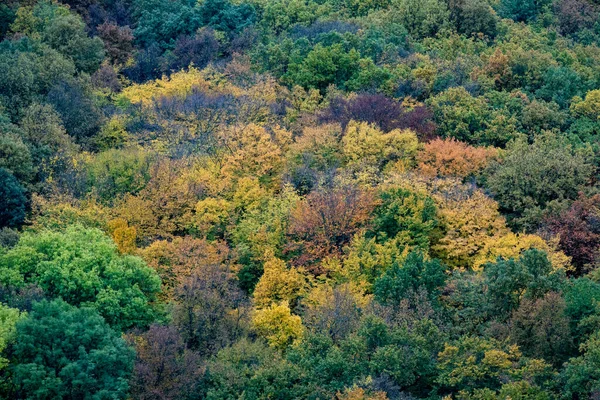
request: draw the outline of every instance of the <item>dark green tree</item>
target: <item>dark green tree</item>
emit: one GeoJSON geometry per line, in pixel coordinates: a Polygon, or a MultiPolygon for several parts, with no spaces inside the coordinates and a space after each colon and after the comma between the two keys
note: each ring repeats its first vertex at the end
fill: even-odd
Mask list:
{"type": "Polygon", "coordinates": [[[19,182],[9,171],[4,168],[0,167],[0,227],[16,227],[23,223],[25,217],[27,205],[27,201],[25,189],[21,186],[19,182]]]}
{"type": "Polygon", "coordinates": [[[533,143],[529,144],[525,138],[520,138],[509,144],[505,155],[501,161],[492,163],[486,172],[486,185],[499,203],[502,211],[508,214],[509,223],[518,230],[535,231],[548,209],[561,206],[565,201],[577,199],[579,193],[589,181],[595,169],[592,162],[592,153],[589,147],[573,148],[563,136],[553,133],[547,132],[536,137],[533,143]]]}
{"type": "Polygon", "coordinates": [[[534,299],[543,298],[545,294],[551,291],[560,291],[565,283],[564,271],[554,271],[550,262],[545,252],[535,249],[525,251],[519,259],[504,259],[500,258],[494,263],[489,263],[485,265],[484,273],[488,300],[490,304],[492,314],[500,318],[505,317],[518,307],[523,298],[534,299]]]}
{"type": "Polygon", "coordinates": [[[423,254],[419,252],[411,252],[401,266],[397,261],[389,268],[385,272],[374,284],[374,290],[375,298],[382,304],[397,306],[404,299],[422,289],[426,290],[431,300],[437,303],[437,298],[446,280],[445,269],[440,260],[425,260],[423,254]]]}
{"type": "Polygon", "coordinates": [[[61,300],[55,300],[51,302],[43,301],[36,304],[26,318],[18,322],[16,328],[16,341],[12,350],[11,366],[13,373],[14,392],[12,399],[63,399],[67,400],[94,399],[126,399],[129,379],[133,365],[134,351],[129,348],[117,332],[113,331],[99,314],[91,308],[78,309],[61,300]]]}

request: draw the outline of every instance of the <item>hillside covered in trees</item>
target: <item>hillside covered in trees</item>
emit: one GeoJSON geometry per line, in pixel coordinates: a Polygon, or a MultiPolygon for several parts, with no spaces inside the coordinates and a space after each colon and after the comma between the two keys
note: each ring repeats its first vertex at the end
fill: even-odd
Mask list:
{"type": "Polygon", "coordinates": [[[585,0],[2,0],[0,6],[0,398],[50,400],[336,399],[341,400],[506,400],[599,399],[600,389],[600,1],[585,0]]]}

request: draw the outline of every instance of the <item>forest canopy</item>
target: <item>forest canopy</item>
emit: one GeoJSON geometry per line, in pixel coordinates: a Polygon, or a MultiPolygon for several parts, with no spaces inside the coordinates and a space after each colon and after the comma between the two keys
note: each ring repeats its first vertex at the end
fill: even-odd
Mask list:
{"type": "Polygon", "coordinates": [[[228,399],[443,400],[595,399],[600,393],[600,2],[591,0],[4,0],[0,6],[0,399],[64,399],[215,400],[228,399]]]}

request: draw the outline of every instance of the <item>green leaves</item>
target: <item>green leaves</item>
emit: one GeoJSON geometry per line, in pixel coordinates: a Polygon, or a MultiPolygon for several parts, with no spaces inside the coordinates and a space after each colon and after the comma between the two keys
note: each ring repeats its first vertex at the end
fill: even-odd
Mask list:
{"type": "Polygon", "coordinates": [[[14,345],[12,363],[14,372],[13,381],[21,397],[47,399],[53,398],[74,399],[124,399],[127,394],[129,377],[133,364],[134,353],[119,336],[94,309],[86,308],[78,309],[61,300],[56,300],[51,302],[43,301],[36,304],[28,317],[18,322],[16,328],[18,340],[14,345]]]}
{"type": "Polygon", "coordinates": [[[503,210],[509,215],[509,223],[519,230],[535,231],[548,208],[559,206],[563,201],[575,199],[590,179],[595,169],[591,161],[591,149],[587,147],[576,149],[572,147],[564,137],[554,133],[547,132],[535,138],[533,144],[529,144],[525,138],[520,138],[509,144],[504,158],[499,162],[492,163],[486,172],[486,184],[503,210]]]}
{"type": "Polygon", "coordinates": [[[160,287],[160,280],[155,272],[146,266],[139,257],[119,255],[113,241],[97,229],[86,229],[79,226],[71,226],[63,232],[46,231],[23,234],[18,244],[0,257],[0,278],[5,285],[21,286],[28,282],[38,284],[51,298],[59,297],[73,305],[93,306],[114,328],[121,329],[150,324],[156,312],[151,305],[160,287]]]}
{"type": "Polygon", "coordinates": [[[396,262],[374,283],[374,291],[375,297],[380,303],[392,306],[398,306],[403,299],[415,294],[420,290],[425,290],[433,302],[437,302],[437,298],[441,287],[445,284],[446,277],[443,266],[439,260],[425,260],[423,254],[418,252],[411,252],[401,266],[396,262]]]}

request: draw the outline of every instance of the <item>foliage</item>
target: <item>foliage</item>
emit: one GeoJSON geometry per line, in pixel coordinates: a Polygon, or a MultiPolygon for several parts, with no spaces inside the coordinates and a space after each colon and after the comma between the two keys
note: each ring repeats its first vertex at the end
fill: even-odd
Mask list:
{"type": "Polygon", "coordinates": [[[300,317],[291,314],[289,306],[286,301],[260,310],[256,310],[252,318],[252,323],[254,328],[258,334],[266,339],[270,346],[280,349],[284,349],[291,345],[299,344],[302,339],[304,332],[304,328],[300,317]]]}
{"type": "Polygon", "coordinates": [[[14,370],[14,383],[16,387],[16,398],[47,398],[58,397],[71,399],[80,398],[100,398],[105,397],[123,399],[127,397],[128,383],[133,364],[134,353],[119,336],[116,332],[111,329],[95,310],[88,308],[79,309],[69,305],[60,299],[51,302],[43,301],[36,304],[26,318],[20,320],[16,326],[16,333],[19,339],[14,345],[11,362],[14,370]]]}
{"type": "Polygon", "coordinates": [[[501,161],[493,163],[488,167],[486,183],[501,207],[510,217],[509,222],[518,229],[533,230],[538,226],[544,213],[548,208],[570,199],[575,199],[578,193],[588,181],[594,168],[590,162],[590,152],[587,148],[575,149],[570,146],[563,137],[552,133],[546,133],[537,137],[532,145],[523,139],[516,140],[508,147],[505,155],[501,161]],[[517,171],[530,171],[526,176],[517,171]]]}
{"type": "Polygon", "coordinates": [[[21,287],[29,283],[38,284],[50,298],[59,297],[75,306],[88,306],[94,308],[115,328],[129,328],[133,326],[143,326],[149,323],[156,314],[151,305],[160,287],[160,281],[156,273],[147,267],[140,258],[127,255],[119,255],[116,247],[110,238],[97,229],[87,229],[80,226],[71,226],[63,232],[47,231],[22,234],[18,244],[0,256],[0,274],[3,284],[13,285],[21,287]]]}
{"type": "Polygon", "coordinates": [[[5,227],[16,227],[23,223],[25,216],[27,201],[25,189],[21,186],[19,182],[9,171],[4,168],[0,168],[0,177],[1,187],[0,191],[1,197],[0,204],[2,211],[0,211],[0,226],[5,227]]]}
{"type": "Polygon", "coordinates": [[[5,0],[0,8],[0,321],[0,398],[168,399],[523,399],[594,398],[600,393],[595,350],[600,321],[598,174],[600,151],[600,4],[594,0],[5,0]]]}

